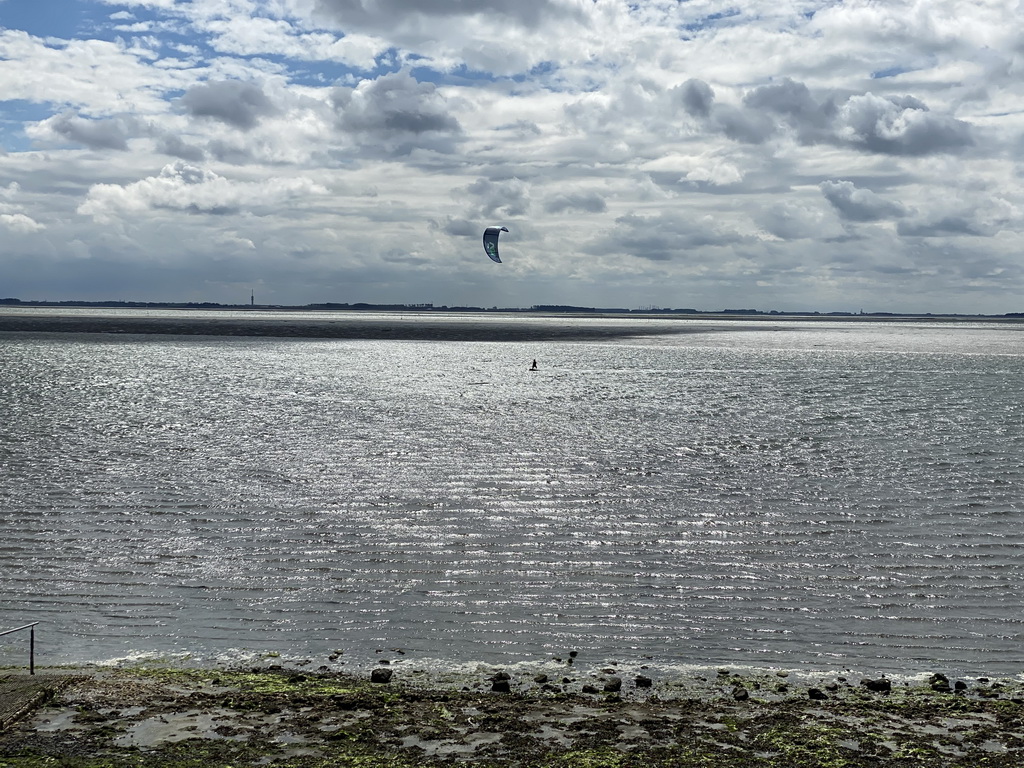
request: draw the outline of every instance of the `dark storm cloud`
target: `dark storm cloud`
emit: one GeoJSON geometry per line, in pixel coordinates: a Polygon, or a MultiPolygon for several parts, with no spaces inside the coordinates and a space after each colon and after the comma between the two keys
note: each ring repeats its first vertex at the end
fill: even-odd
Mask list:
{"type": "Polygon", "coordinates": [[[881,219],[901,217],[906,213],[902,205],[884,199],[869,189],[858,189],[851,181],[826,181],[819,185],[822,194],[844,220],[863,222],[877,221],[881,219]]]}
{"type": "Polygon", "coordinates": [[[911,96],[881,98],[872,94],[851,97],[841,108],[838,136],[847,143],[884,154],[917,156],[940,152],[954,152],[973,144],[970,125],[953,117],[931,113],[923,102],[911,96]]]}
{"type": "Polygon", "coordinates": [[[339,127],[346,132],[359,134],[372,141],[380,141],[400,153],[404,153],[417,146],[444,152],[453,150],[453,139],[461,135],[461,124],[448,112],[446,103],[433,84],[419,82],[406,70],[384,75],[372,81],[366,81],[357,88],[338,87],[333,90],[331,96],[339,127]]]}
{"type": "Polygon", "coordinates": [[[698,79],[691,79],[670,90],[674,100],[679,102],[689,114],[698,117],[705,117],[709,115],[714,102],[714,90],[705,82],[698,79]]]}
{"type": "Polygon", "coordinates": [[[209,142],[207,149],[211,156],[220,161],[234,165],[245,165],[253,160],[252,148],[248,145],[242,144],[242,145],[218,139],[209,142]]]}
{"type": "Polygon", "coordinates": [[[516,178],[497,181],[480,178],[462,190],[476,214],[482,217],[507,216],[522,216],[529,212],[530,207],[529,188],[526,182],[516,178]]]}
{"type": "Polygon", "coordinates": [[[804,144],[822,140],[827,134],[828,128],[836,113],[836,108],[830,99],[820,103],[813,97],[806,85],[786,78],[781,82],[759,87],[746,94],[743,101],[745,107],[760,114],[771,113],[795,130],[798,137],[804,144]]]}
{"type": "Polygon", "coordinates": [[[116,119],[93,120],[84,118],[72,113],[65,113],[51,118],[46,123],[52,132],[63,139],[75,143],[84,145],[92,149],[111,149],[123,151],[128,149],[127,139],[130,137],[122,120],[116,119]]]}
{"type": "Polygon", "coordinates": [[[197,162],[205,159],[205,153],[203,149],[186,143],[179,136],[167,134],[161,137],[157,141],[157,150],[162,153],[178,158],[197,162]]]}
{"type": "Polygon", "coordinates": [[[759,144],[768,139],[777,129],[775,124],[769,117],[751,110],[743,110],[730,105],[717,105],[712,113],[714,121],[720,129],[728,138],[742,143],[759,144]]]}
{"type": "Polygon", "coordinates": [[[193,86],[182,96],[180,101],[187,113],[195,117],[206,117],[218,120],[243,130],[251,130],[262,118],[278,111],[260,87],[253,83],[234,80],[222,80],[193,86]]]}
{"type": "Polygon", "coordinates": [[[711,87],[699,80],[691,80],[673,89],[673,96],[687,112],[734,141],[759,145],[780,132],[788,132],[800,143],[846,146],[874,153],[901,156],[919,156],[937,153],[956,153],[974,144],[971,124],[951,116],[933,113],[922,100],[910,95],[884,97],[869,93],[853,95],[828,92],[816,96],[805,84],[786,78],[781,81],[752,89],[745,94],[740,106],[716,102],[711,87]]]}
{"type": "Polygon", "coordinates": [[[930,218],[921,219],[910,221],[901,221],[897,226],[897,232],[900,236],[911,237],[943,237],[951,235],[984,236],[991,236],[996,232],[995,228],[981,223],[963,214],[951,214],[930,218]]]}
{"type": "Polygon", "coordinates": [[[602,213],[608,208],[605,198],[595,192],[558,194],[550,198],[545,202],[544,209],[551,213],[559,213],[570,210],[592,213],[602,213]]]}

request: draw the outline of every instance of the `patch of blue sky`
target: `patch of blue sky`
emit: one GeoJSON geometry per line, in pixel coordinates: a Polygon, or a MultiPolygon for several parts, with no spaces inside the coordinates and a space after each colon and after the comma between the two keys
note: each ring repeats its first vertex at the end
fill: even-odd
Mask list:
{"type": "Polygon", "coordinates": [[[450,70],[442,71],[426,65],[420,66],[413,64],[410,68],[410,73],[419,82],[427,82],[439,86],[463,86],[484,83],[495,82],[500,79],[492,73],[480,70],[474,70],[462,64],[450,70]]]}
{"type": "Polygon", "coordinates": [[[80,35],[83,24],[88,24],[91,12],[95,10],[91,3],[80,0],[48,0],[44,2],[37,0],[0,0],[0,27],[25,31],[34,36],[41,37],[56,37],[70,39],[80,35]]]}
{"type": "Polygon", "coordinates": [[[913,71],[911,67],[894,66],[875,71],[870,74],[871,79],[881,79],[898,76],[898,75],[913,71]]]}
{"type": "Polygon", "coordinates": [[[682,25],[680,29],[690,32],[699,32],[706,29],[724,26],[731,26],[743,14],[738,8],[731,8],[720,12],[709,14],[689,23],[682,25]]]}
{"type": "Polygon", "coordinates": [[[320,87],[338,85],[353,85],[366,78],[372,78],[391,70],[391,68],[378,67],[369,71],[330,61],[310,63],[304,61],[297,65],[294,61],[283,57],[265,56],[267,60],[273,61],[287,67],[287,72],[290,82],[303,86],[314,87],[320,87]]]}
{"type": "Polygon", "coordinates": [[[126,34],[119,27],[129,24],[151,26],[160,19],[156,14],[140,9],[118,13],[119,8],[89,0],[0,0],[0,27],[21,30],[39,38],[113,40],[126,34]],[[118,19],[111,19],[112,15],[123,16],[118,19]]]}
{"type": "Polygon", "coordinates": [[[100,4],[95,4],[96,12],[90,15],[92,26],[85,31],[91,38],[109,40],[134,35],[159,34],[175,27],[177,23],[162,14],[158,14],[141,7],[123,7],[100,4]]]}
{"type": "Polygon", "coordinates": [[[50,105],[32,102],[25,100],[18,100],[0,101],[0,146],[10,152],[16,152],[27,151],[33,148],[31,141],[24,131],[24,124],[38,122],[47,118],[53,114],[53,110],[50,105]]]}

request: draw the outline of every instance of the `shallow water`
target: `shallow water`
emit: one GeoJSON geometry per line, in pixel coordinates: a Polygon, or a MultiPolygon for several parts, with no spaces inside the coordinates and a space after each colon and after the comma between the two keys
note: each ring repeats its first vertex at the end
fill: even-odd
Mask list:
{"type": "MultiPolygon", "coordinates": [[[[617,342],[447,343],[15,334],[0,337],[0,616],[4,627],[39,620],[38,651],[47,663],[109,659],[137,652],[229,656],[251,651],[320,658],[340,648],[351,661],[399,646],[409,657],[502,663],[581,651],[584,657],[667,665],[719,664],[912,672],[936,667],[1002,675],[1022,672],[1024,416],[1019,390],[1024,364],[1021,330],[993,324],[846,323],[799,323],[617,342]]],[[[0,662],[21,663],[22,640],[0,637],[0,662]]]]}

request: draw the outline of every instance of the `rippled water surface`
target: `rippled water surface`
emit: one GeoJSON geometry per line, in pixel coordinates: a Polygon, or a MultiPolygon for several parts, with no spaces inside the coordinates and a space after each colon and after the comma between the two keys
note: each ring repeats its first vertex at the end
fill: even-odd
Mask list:
{"type": "MultiPolygon", "coordinates": [[[[456,343],[7,334],[0,339],[0,628],[42,620],[38,641],[46,662],[108,659],[139,651],[213,656],[249,651],[316,657],[343,648],[353,658],[400,646],[410,657],[501,662],[580,651],[590,658],[665,664],[719,664],[898,671],[944,668],[1013,675],[1024,669],[1024,404],[1024,332],[1013,326],[818,322],[610,342],[456,343]]],[[[23,651],[10,637],[1,639],[0,664],[23,651]]],[[[697,321],[667,321],[692,329],[708,328],[697,321]]]]}

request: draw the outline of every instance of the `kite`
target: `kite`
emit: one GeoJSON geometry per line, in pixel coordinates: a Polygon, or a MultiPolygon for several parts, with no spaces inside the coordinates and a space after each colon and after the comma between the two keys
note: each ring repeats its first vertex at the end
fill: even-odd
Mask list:
{"type": "Polygon", "coordinates": [[[498,245],[499,233],[503,231],[508,232],[509,230],[503,226],[500,227],[492,226],[486,228],[483,235],[483,243],[484,249],[488,257],[493,261],[497,263],[501,263],[498,252],[498,245]]]}

